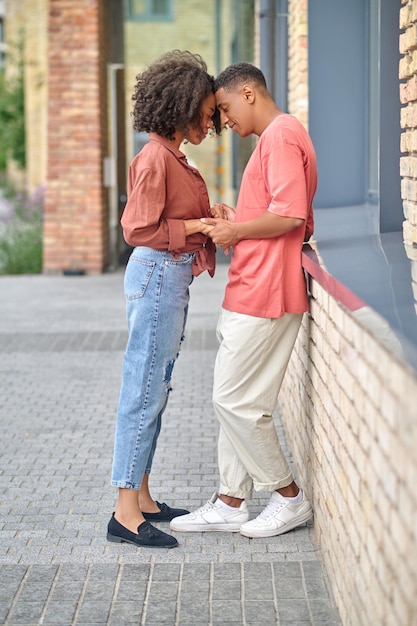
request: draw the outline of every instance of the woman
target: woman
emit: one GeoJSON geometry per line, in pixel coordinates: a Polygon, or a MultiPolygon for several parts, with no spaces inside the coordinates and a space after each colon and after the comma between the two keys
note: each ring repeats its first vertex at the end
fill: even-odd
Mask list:
{"type": "Polygon", "coordinates": [[[125,272],[125,289],[129,335],[124,361],[116,429],[112,477],[112,485],[119,488],[116,509],[108,525],[107,540],[115,542],[125,542],[144,547],[175,547],[177,539],[151,525],[149,521],[167,521],[188,511],[155,502],[150,494],[148,483],[163,413],[167,404],[173,367],[178,355],[185,327],[189,297],[189,287],[194,277],[206,269],[213,277],[215,266],[215,246],[207,236],[210,228],[199,220],[210,212],[207,188],[198,170],[188,164],[185,156],[179,149],[183,140],[195,145],[200,144],[214,125],[216,132],[221,132],[213,91],[213,81],[201,56],[175,50],[165,55],[138,76],[133,97],[135,103],[133,113],[135,130],[150,133],[149,142],[133,160],[129,169],[128,200],[121,220],[125,239],[134,248],[125,272]]]}

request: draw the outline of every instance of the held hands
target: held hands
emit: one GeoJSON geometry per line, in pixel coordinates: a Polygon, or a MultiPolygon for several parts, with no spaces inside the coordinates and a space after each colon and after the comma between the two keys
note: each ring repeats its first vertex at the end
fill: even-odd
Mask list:
{"type": "Polygon", "coordinates": [[[201,219],[199,220],[200,224],[198,232],[208,236],[211,236],[211,231],[213,230],[213,226],[212,225],[207,223],[203,223],[203,220],[201,219]]]}
{"type": "Polygon", "coordinates": [[[239,240],[234,222],[235,216],[234,210],[226,204],[215,204],[211,210],[212,217],[205,217],[201,218],[201,221],[208,226],[211,226],[211,230],[207,233],[214,243],[222,248],[225,254],[229,254],[230,248],[236,244],[239,240]]]}
{"type": "Polygon", "coordinates": [[[229,221],[234,222],[235,216],[235,210],[231,207],[223,203],[215,203],[210,210],[211,216],[214,218],[220,218],[225,219],[229,221]]]}
{"type": "Polygon", "coordinates": [[[214,243],[223,248],[225,254],[228,254],[230,247],[236,244],[239,239],[236,232],[236,225],[234,225],[235,212],[233,208],[222,203],[216,203],[210,210],[212,217],[206,218],[184,220],[185,231],[187,236],[198,232],[211,237],[214,243]]]}

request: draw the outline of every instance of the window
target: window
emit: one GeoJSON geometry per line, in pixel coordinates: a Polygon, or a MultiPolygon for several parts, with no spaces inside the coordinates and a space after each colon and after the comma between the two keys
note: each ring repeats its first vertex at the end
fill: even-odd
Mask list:
{"type": "Polygon", "coordinates": [[[401,231],[403,216],[400,187],[400,102],[398,94],[399,38],[398,19],[399,3],[388,0],[322,0],[309,4],[309,131],[316,149],[319,169],[319,179],[315,202],[316,207],[324,208],[345,207],[371,203],[378,207],[381,232],[401,231]],[[343,30],[337,27],[343,23],[343,30]]]}
{"type": "Polygon", "coordinates": [[[127,19],[134,21],[173,21],[173,0],[127,0],[127,19]]]}

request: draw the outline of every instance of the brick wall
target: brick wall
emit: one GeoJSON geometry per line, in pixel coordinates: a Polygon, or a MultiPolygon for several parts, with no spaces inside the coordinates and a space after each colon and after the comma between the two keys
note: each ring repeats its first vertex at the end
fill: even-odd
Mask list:
{"type": "Polygon", "coordinates": [[[307,129],[308,127],[308,0],[289,0],[288,5],[288,112],[298,118],[307,129]]]}
{"type": "MultiPolygon", "coordinates": [[[[318,263],[306,264],[310,274],[311,311],[304,319],[280,395],[284,426],[297,470],[297,478],[312,500],[315,513],[314,531],[321,550],[343,624],[351,626],[414,626],[417,622],[417,497],[415,487],[417,476],[417,375],[405,363],[401,356],[402,348],[384,321],[340,285],[331,285],[331,278],[319,270],[318,263]],[[384,342],[375,334],[378,327],[384,333],[384,342]]],[[[413,265],[414,292],[417,301],[417,0],[402,0],[400,16],[402,58],[399,70],[399,92],[402,105],[401,167],[405,247],[413,265]]],[[[307,125],[308,117],[303,118],[304,98],[306,108],[308,91],[307,0],[289,0],[289,109],[307,125]]]]}
{"type": "Polygon", "coordinates": [[[329,288],[311,278],[311,314],[305,316],[280,396],[285,428],[298,472],[298,479],[312,500],[315,513],[314,532],[319,543],[343,624],[354,626],[412,626],[417,623],[417,496],[415,488],[417,477],[417,375],[367,330],[362,320],[367,317],[370,329],[383,324],[376,314],[363,306],[351,312],[331,294],[329,288]]]}
{"type": "Polygon", "coordinates": [[[400,171],[402,179],[401,188],[404,215],[403,230],[406,252],[412,264],[412,274],[414,295],[417,303],[417,0],[402,0],[402,7],[400,11],[400,29],[403,31],[400,36],[400,50],[401,56],[399,71],[399,77],[402,82],[400,86],[401,116],[401,151],[403,155],[400,162],[400,171]]]}
{"type": "Polygon", "coordinates": [[[105,118],[106,113],[105,84],[106,61],[104,52],[105,38],[105,21],[104,0],[49,0],[49,48],[48,55],[49,77],[48,114],[48,163],[44,235],[44,272],[52,272],[67,269],[96,273],[101,272],[105,266],[107,255],[107,203],[102,181],[102,165],[105,152],[107,133],[105,118]]]}

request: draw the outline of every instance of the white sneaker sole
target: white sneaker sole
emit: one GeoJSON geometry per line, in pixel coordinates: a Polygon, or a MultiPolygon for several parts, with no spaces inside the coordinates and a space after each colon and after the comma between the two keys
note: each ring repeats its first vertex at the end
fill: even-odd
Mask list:
{"type": "Polygon", "coordinates": [[[239,532],[240,530],[241,524],[185,524],[177,525],[170,522],[170,530],[178,532],[208,532],[212,531],[225,532],[239,532]]]}
{"type": "Polygon", "coordinates": [[[241,529],[240,532],[242,535],[251,538],[262,538],[275,536],[283,534],[305,523],[313,517],[313,512],[314,511],[310,510],[303,515],[285,525],[280,527],[276,529],[264,529],[266,530],[258,529],[251,530],[241,529]]]}

